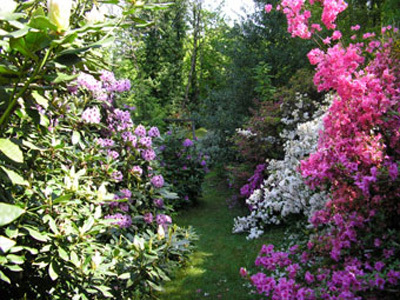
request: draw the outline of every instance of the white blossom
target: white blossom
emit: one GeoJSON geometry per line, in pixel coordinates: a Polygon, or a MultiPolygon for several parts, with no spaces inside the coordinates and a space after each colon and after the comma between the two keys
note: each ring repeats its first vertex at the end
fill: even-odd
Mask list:
{"type": "MultiPolygon", "coordinates": [[[[324,192],[317,192],[310,189],[306,184],[298,169],[300,165],[300,161],[304,159],[317,148],[319,133],[323,128],[323,117],[327,107],[322,107],[314,115],[315,118],[304,123],[300,123],[296,119],[298,116],[298,110],[294,110],[292,120],[285,120],[286,124],[298,123],[296,129],[293,131],[284,131],[280,137],[286,140],[284,147],[285,155],[283,160],[269,160],[267,170],[269,175],[264,181],[260,189],[255,190],[246,201],[246,204],[253,209],[248,216],[238,217],[234,220],[233,233],[244,232],[249,232],[248,239],[258,238],[263,232],[262,228],[269,224],[279,224],[286,221],[287,217],[294,214],[303,214],[309,218],[317,210],[323,208],[329,196],[324,192]]],[[[302,104],[297,105],[300,109],[302,104]]]]}

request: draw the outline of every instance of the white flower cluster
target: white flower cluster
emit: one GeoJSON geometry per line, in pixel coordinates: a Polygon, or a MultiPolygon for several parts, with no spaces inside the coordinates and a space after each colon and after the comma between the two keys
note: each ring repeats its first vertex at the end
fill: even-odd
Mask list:
{"type": "Polygon", "coordinates": [[[299,123],[294,131],[284,131],[281,136],[286,142],[284,146],[285,156],[283,160],[269,160],[267,169],[269,176],[264,181],[260,189],[254,191],[253,194],[245,201],[251,208],[250,215],[243,217],[237,217],[234,221],[233,233],[246,232],[250,233],[246,239],[253,239],[257,238],[263,234],[265,225],[270,224],[279,224],[285,221],[289,215],[298,214],[303,214],[310,217],[314,211],[321,209],[327,200],[328,196],[325,192],[317,192],[313,191],[305,184],[304,180],[298,170],[300,163],[304,158],[316,149],[320,130],[323,128],[323,113],[327,109],[321,107],[313,120],[303,123],[299,123]]]}
{"type": "Polygon", "coordinates": [[[254,133],[249,130],[238,128],[237,127],[236,131],[238,134],[243,136],[247,138],[248,138],[258,135],[254,133]]]}

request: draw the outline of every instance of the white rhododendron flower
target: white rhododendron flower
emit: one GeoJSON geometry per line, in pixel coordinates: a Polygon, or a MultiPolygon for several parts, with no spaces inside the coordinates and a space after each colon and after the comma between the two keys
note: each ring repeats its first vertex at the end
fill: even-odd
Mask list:
{"type": "Polygon", "coordinates": [[[69,22],[72,8],[73,1],[71,0],[48,0],[47,4],[48,8],[48,15],[51,22],[57,26],[57,31],[60,32],[68,30],[69,26],[69,22]]]}

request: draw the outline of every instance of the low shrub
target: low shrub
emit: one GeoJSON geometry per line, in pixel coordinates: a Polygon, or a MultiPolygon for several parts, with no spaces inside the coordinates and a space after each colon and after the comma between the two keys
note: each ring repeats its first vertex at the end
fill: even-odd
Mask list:
{"type": "Polygon", "coordinates": [[[197,150],[197,139],[193,140],[187,137],[189,132],[178,127],[171,127],[169,131],[160,138],[159,142],[159,158],[160,164],[163,168],[163,173],[167,182],[171,184],[171,189],[178,194],[179,199],[173,200],[173,207],[181,207],[186,205],[195,203],[201,195],[202,185],[205,175],[208,171],[208,156],[202,153],[197,150]]]}

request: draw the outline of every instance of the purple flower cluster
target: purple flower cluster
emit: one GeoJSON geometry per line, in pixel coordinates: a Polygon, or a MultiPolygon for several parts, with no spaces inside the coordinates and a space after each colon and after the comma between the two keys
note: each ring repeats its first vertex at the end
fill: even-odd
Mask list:
{"type": "Polygon", "coordinates": [[[265,169],[266,165],[267,164],[259,164],[256,168],[256,169],[253,176],[248,179],[249,183],[241,187],[240,192],[241,195],[247,198],[251,196],[256,189],[260,188],[264,178],[263,173],[265,169]]]}
{"type": "Polygon", "coordinates": [[[124,131],[133,127],[133,124],[130,113],[129,111],[124,111],[120,109],[116,109],[111,113],[109,113],[107,120],[109,130],[113,132],[117,131],[118,132],[124,131]]]}
{"type": "Polygon", "coordinates": [[[187,138],[187,139],[184,140],[182,144],[184,147],[190,147],[194,145],[193,141],[187,138]]]}
{"type": "Polygon", "coordinates": [[[81,117],[83,121],[84,122],[90,124],[98,124],[101,122],[101,118],[100,111],[98,107],[91,107],[93,108],[88,108],[83,112],[81,117]]]}
{"type": "Polygon", "coordinates": [[[85,88],[95,94],[101,92],[102,86],[101,82],[95,79],[92,75],[84,73],[80,73],[76,81],[77,86],[80,87],[85,88]]]}
{"type": "Polygon", "coordinates": [[[120,93],[131,90],[131,84],[129,80],[128,79],[116,80],[116,79],[113,73],[108,71],[102,71],[100,78],[103,84],[103,86],[107,91],[108,92],[116,92],[120,93]]]}
{"type": "Polygon", "coordinates": [[[98,144],[103,147],[112,147],[116,144],[115,143],[113,140],[109,139],[107,139],[99,138],[97,141],[98,144]]]}
{"type": "Polygon", "coordinates": [[[111,219],[116,220],[111,224],[117,225],[122,228],[127,228],[131,226],[132,224],[132,220],[131,216],[127,215],[124,215],[120,213],[117,213],[117,214],[105,216],[105,219],[111,219]]]}
{"type": "Polygon", "coordinates": [[[154,199],[154,203],[157,208],[162,208],[164,207],[164,203],[163,199],[154,199]]]}
{"type": "Polygon", "coordinates": [[[121,182],[123,179],[123,175],[121,171],[114,171],[111,176],[111,178],[115,180],[117,182],[121,182]]]}
{"type": "Polygon", "coordinates": [[[152,177],[151,181],[152,185],[156,188],[160,188],[163,187],[164,183],[164,179],[162,175],[156,175],[152,177]]]}
{"type": "Polygon", "coordinates": [[[165,228],[170,224],[172,223],[172,218],[170,216],[163,214],[157,214],[156,216],[156,220],[157,224],[163,226],[165,228]]]}
{"type": "Polygon", "coordinates": [[[143,159],[147,161],[151,161],[155,159],[156,158],[156,154],[154,150],[152,149],[146,149],[141,152],[141,154],[143,159]]]}
{"type": "Polygon", "coordinates": [[[151,213],[145,213],[143,217],[144,217],[144,221],[148,224],[151,224],[153,221],[153,214],[151,213]]]}
{"type": "Polygon", "coordinates": [[[137,126],[134,132],[135,132],[136,135],[140,137],[145,137],[146,135],[146,128],[142,125],[141,124],[137,126]]]}
{"type": "Polygon", "coordinates": [[[139,166],[133,166],[131,171],[135,174],[136,174],[140,176],[143,174],[143,171],[141,167],[139,166]]]}
{"type": "Polygon", "coordinates": [[[160,137],[160,133],[158,128],[156,127],[151,127],[148,132],[148,136],[153,137],[160,137]]]}
{"type": "Polygon", "coordinates": [[[140,142],[140,144],[147,148],[151,148],[152,144],[152,139],[149,137],[142,137],[139,142],[140,142]]]}

